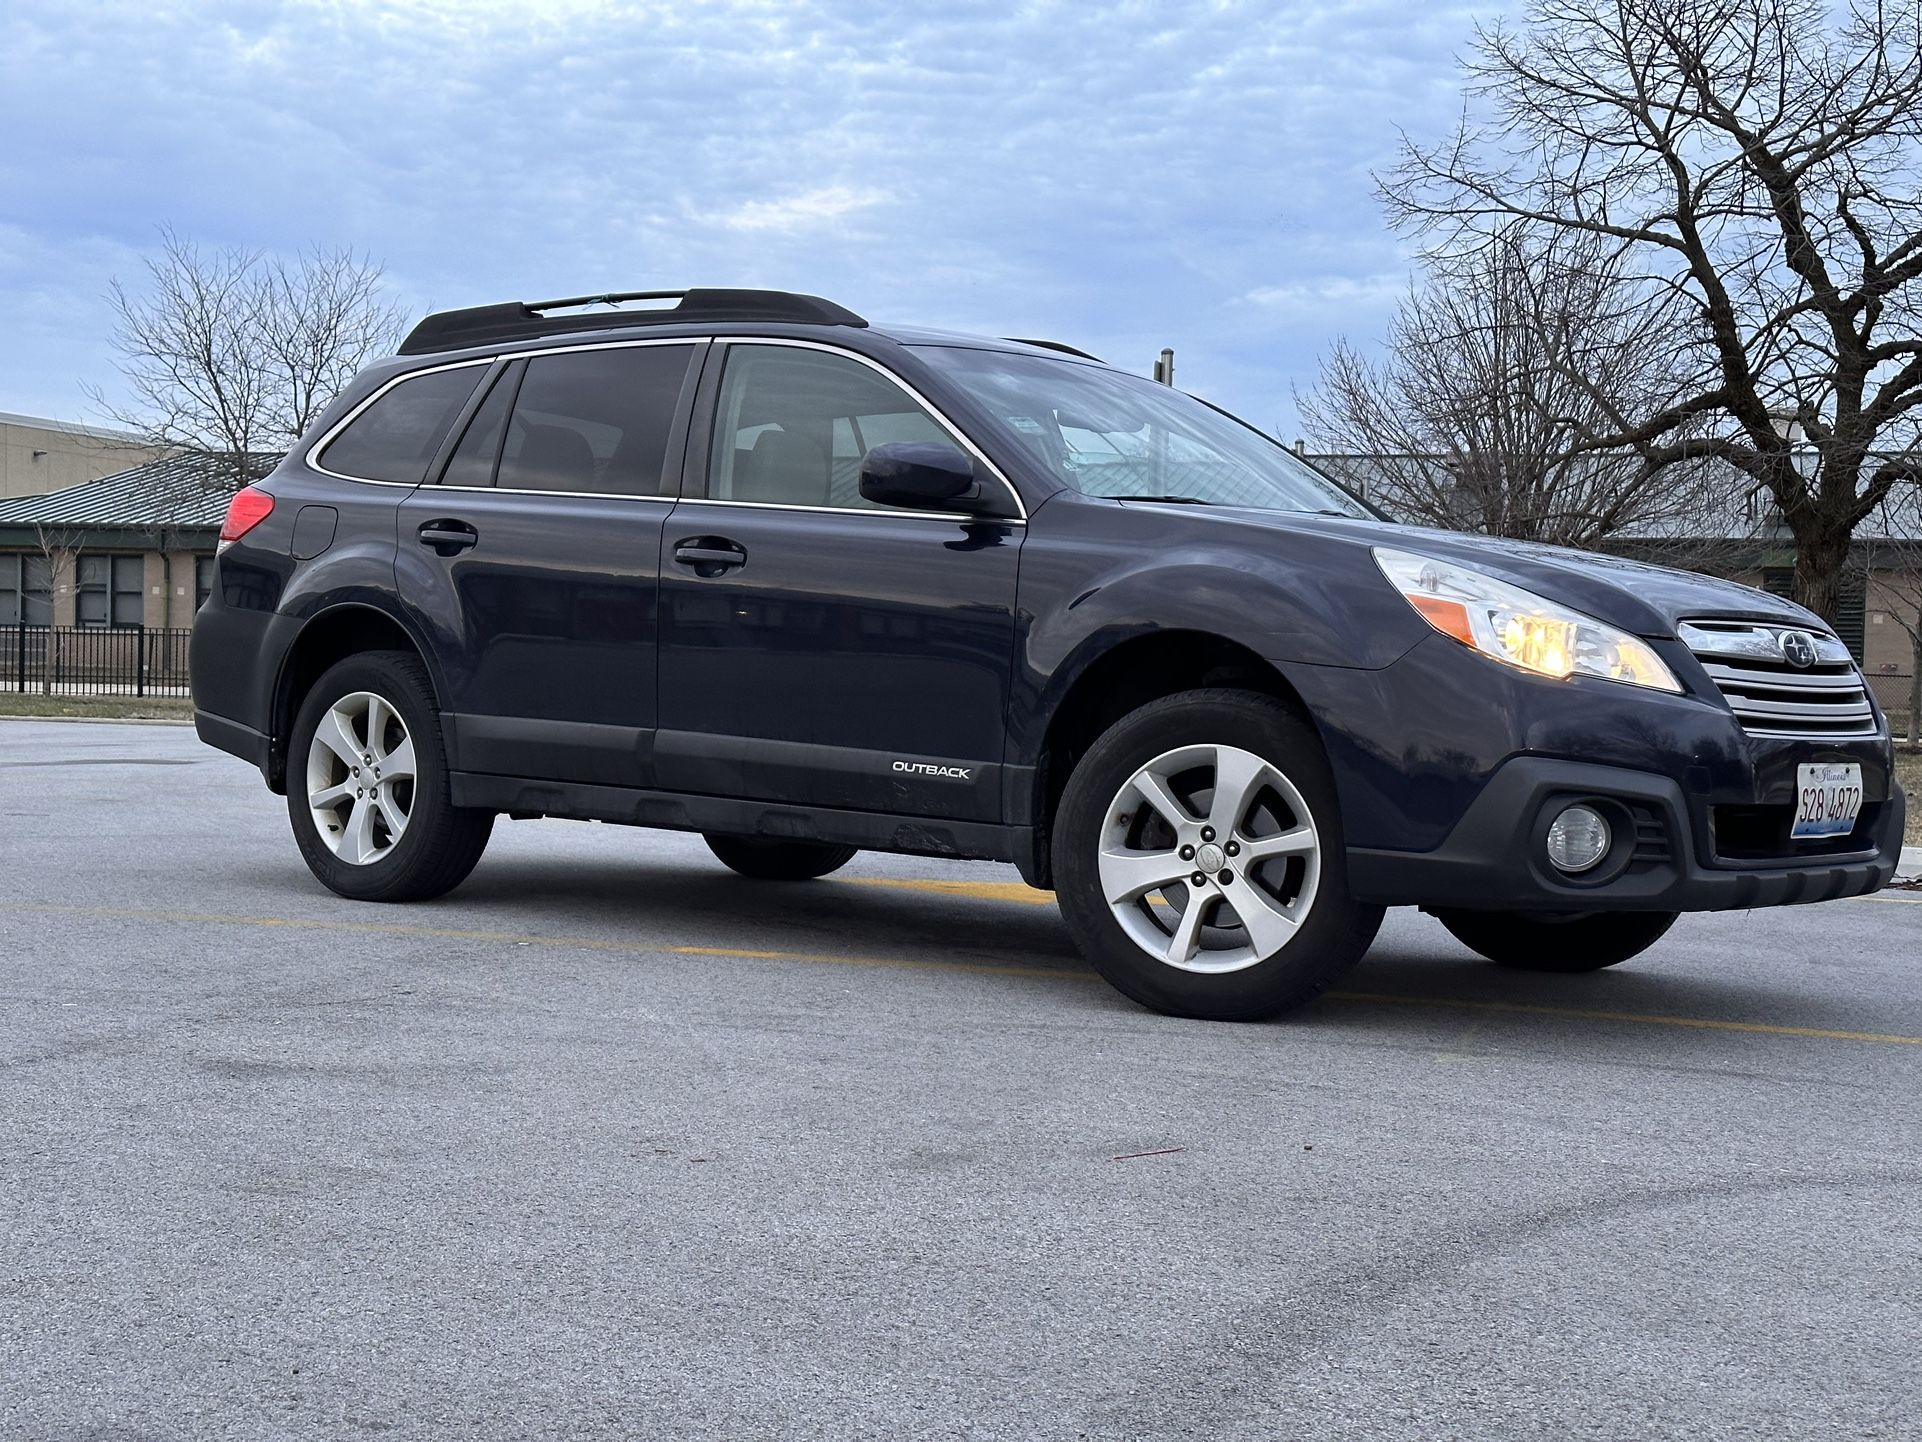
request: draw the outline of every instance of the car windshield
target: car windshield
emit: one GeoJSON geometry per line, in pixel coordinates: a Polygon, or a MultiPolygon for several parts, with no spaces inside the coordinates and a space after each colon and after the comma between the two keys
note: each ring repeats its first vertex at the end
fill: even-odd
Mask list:
{"type": "Polygon", "coordinates": [[[918,355],[947,376],[1008,427],[1048,469],[1073,488],[1091,496],[1165,500],[1368,517],[1368,508],[1281,446],[1241,422],[1174,388],[1102,367],[1012,352],[948,346],[915,346],[918,355]]]}

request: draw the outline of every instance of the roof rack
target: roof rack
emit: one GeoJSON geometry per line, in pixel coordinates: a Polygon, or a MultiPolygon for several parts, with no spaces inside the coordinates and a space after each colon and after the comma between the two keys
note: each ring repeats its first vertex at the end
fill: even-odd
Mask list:
{"type": "Polygon", "coordinates": [[[712,322],[765,322],[866,327],[866,319],[830,301],[810,295],[768,290],[722,289],[691,289],[612,293],[535,302],[509,302],[430,314],[418,323],[399,346],[399,354],[407,355],[571,332],[641,325],[661,325],[712,322]],[[679,304],[629,312],[620,311],[550,316],[545,312],[589,306],[675,299],[679,304]]]}
{"type": "Polygon", "coordinates": [[[1010,342],[1047,349],[1099,362],[1100,358],[1088,352],[1062,342],[1033,338],[1003,337],[1010,342]]]}

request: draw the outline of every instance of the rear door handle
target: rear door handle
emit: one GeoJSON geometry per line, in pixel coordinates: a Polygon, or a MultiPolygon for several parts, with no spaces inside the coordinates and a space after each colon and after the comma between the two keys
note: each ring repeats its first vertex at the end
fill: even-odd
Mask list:
{"type": "Polygon", "coordinates": [[[418,530],[419,541],[444,557],[477,545],[478,533],[471,525],[457,520],[440,519],[424,523],[418,530]]]}
{"type": "Polygon", "coordinates": [[[745,565],[747,558],[744,548],[728,539],[719,537],[695,537],[676,543],[672,558],[679,564],[692,567],[699,576],[711,578],[731,569],[745,565]]]}

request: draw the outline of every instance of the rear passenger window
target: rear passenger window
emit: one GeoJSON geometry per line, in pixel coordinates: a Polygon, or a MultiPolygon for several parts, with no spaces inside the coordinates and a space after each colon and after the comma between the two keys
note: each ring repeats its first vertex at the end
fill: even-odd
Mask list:
{"type": "Polygon", "coordinates": [[[441,484],[464,487],[489,487],[493,486],[503,437],[522,371],[521,364],[515,363],[506,368],[497,379],[486,398],[475,411],[441,478],[441,484]]]}
{"type": "Polygon", "coordinates": [[[501,489],[640,495],[661,495],[668,437],[694,348],[678,345],[618,347],[531,357],[527,363],[500,456],[496,483],[501,489]]]}
{"type": "Polygon", "coordinates": [[[450,427],[485,372],[485,366],[478,364],[419,375],[395,384],[363,411],[325,448],[319,463],[331,472],[364,479],[417,485],[423,479],[428,465],[450,427]]]}

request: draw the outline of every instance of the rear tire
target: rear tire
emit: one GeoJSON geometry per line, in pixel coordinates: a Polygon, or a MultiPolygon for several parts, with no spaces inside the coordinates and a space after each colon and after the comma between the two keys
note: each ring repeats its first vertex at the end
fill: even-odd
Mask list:
{"type": "Polygon", "coordinates": [[[335,893],[358,901],[403,902],[438,897],[460,884],[477,864],[490,836],[495,813],[453,806],[439,715],[427,673],[419,658],[403,651],[366,652],[338,663],[319,678],[300,705],[290,736],[287,767],[287,804],[297,844],[314,875],[335,893]]]}
{"type": "Polygon", "coordinates": [[[839,869],[857,854],[857,848],[827,843],[706,833],[703,838],[715,856],[736,873],[753,879],[791,881],[816,879],[839,869]]]}
{"type": "Polygon", "coordinates": [[[1331,773],[1315,729],[1281,703],[1255,692],[1207,688],[1163,698],[1134,711],[1100,736],[1072,771],[1055,820],[1051,859],[1059,902],[1077,946],[1104,978],[1137,1003],[1166,1014],[1213,1020],[1258,1021],[1303,1005],[1362,957],[1379,927],[1383,908],[1354,901],[1348,891],[1342,821],[1331,773]]]}
{"type": "Polygon", "coordinates": [[[1658,912],[1533,913],[1438,909],[1432,913],[1459,942],[1491,961],[1512,969],[1574,975],[1613,966],[1636,956],[1658,941],[1676,921],[1678,913],[1658,912]]]}

